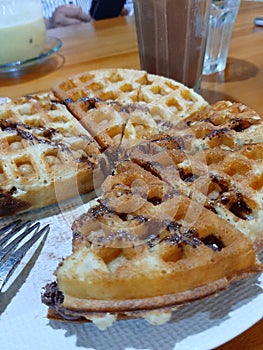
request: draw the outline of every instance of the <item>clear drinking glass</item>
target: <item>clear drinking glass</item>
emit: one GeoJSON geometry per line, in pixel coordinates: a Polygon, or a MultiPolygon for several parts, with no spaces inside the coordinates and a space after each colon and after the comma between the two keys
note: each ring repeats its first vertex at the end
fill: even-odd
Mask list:
{"type": "Polygon", "coordinates": [[[42,5],[40,0],[28,0],[24,1],[20,0],[0,0],[0,42],[1,46],[0,51],[0,64],[5,64],[16,61],[21,61],[35,57],[41,52],[44,47],[46,39],[46,29],[42,11],[42,5]]]}
{"type": "Polygon", "coordinates": [[[211,9],[209,21],[208,37],[207,42],[203,70],[203,74],[208,75],[217,72],[223,71],[226,67],[227,60],[232,31],[240,5],[240,0],[211,0],[211,9]]]}
{"type": "Polygon", "coordinates": [[[172,78],[190,87],[198,89],[202,73],[205,48],[207,37],[207,30],[209,15],[210,0],[133,0],[141,68],[148,72],[172,78]]]}

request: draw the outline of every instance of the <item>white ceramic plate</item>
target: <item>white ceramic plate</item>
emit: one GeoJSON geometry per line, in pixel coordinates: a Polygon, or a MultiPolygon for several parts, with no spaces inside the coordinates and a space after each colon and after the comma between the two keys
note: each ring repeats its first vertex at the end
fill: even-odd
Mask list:
{"type": "MultiPolygon", "coordinates": [[[[241,333],[257,322],[263,315],[263,274],[254,277],[247,280],[233,283],[228,290],[220,292],[217,296],[194,302],[175,312],[170,322],[161,326],[152,326],[144,320],[138,320],[118,321],[105,331],[100,331],[92,324],[73,324],[65,322],[50,321],[46,317],[47,307],[40,302],[42,287],[53,279],[53,273],[61,259],[70,253],[71,241],[71,233],[70,226],[76,216],[87,210],[89,204],[83,204],[82,199],[78,198],[67,202],[59,206],[54,206],[31,213],[17,216],[24,219],[38,220],[43,224],[50,223],[51,229],[42,249],[32,256],[33,252],[26,257],[16,274],[0,294],[0,328],[1,350],[47,350],[59,349],[68,350],[172,350],[206,350],[211,349],[224,343],[241,333]],[[19,277],[15,278],[19,272],[19,277]]],[[[11,220],[2,220],[2,226],[11,220]]]]}
{"type": "Polygon", "coordinates": [[[43,50],[39,55],[33,58],[22,61],[18,61],[0,65],[0,75],[5,75],[9,73],[12,73],[25,70],[26,69],[42,63],[55,53],[59,51],[62,46],[62,42],[60,39],[53,37],[47,37],[44,49],[43,50]]]}

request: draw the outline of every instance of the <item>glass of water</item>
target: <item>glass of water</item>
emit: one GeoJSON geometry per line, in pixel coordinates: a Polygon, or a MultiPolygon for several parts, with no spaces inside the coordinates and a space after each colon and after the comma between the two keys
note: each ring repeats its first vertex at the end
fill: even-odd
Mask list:
{"type": "Polygon", "coordinates": [[[211,3],[210,15],[206,48],[203,70],[203,74],[207,75],[211,74],[225,70],[226,66],[230,42],[232,34],[232,31],[240,5],[240,0],[212,0],[211,3]]]}

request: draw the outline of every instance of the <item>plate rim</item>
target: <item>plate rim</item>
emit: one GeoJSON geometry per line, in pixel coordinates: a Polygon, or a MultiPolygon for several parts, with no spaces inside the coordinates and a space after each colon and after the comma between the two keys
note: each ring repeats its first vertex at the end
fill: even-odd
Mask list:
{"type": "MultiPolygon", "coordinates": [[[[220,323],[214,325],[200,330],[196,333],[192,333],[177,341],[174,336],[172,348],[174,350],[194,350],[206,350],[220,346],[224,344],[238,336],[258,322],[262,317],[262,309],[257,308],[257,313],[251,312],[248,310],[254,310],[256,305],[262,302],[263,298],[263,273],[259,273],[256,278],[256,284],[261,290],[259,294],[252,297],[240,305],[236,305],[235,309],[230,309],[227,313],[227,318],[221,319],[220,323]],[[249,317],[244,318],[244,314],[249,314],[249,317]],[[242,322],[237,322],[237,320],[242,320],[242,322]],[[224,330],[228,331],[226,334],[224,330]]],[[[58,214],[53,215],[48,215],[54,207],[58,208],[57,204],[52,205],[44,209],[46,214],[40,221],[50,220],[52,217],[52,222],[57,221],[57,218],[67,228],[72,217],[82,212],[92,201],[91,200],[83,206],[75,208],[72,199],[65,202],[58,214]],[[65,212],[64,210],[67,206],[69,203],[69,211],[65,212]]],[[[237,281],[237,283],[241,283],[241,285],[248,283],[251,285],[251,281],[250,277],[248,280],[237,281]]],[[[231,294],[235,291],[230,289],[231,287],[220,292],[225,294],[230,292],[231,294]]],[[[38,325],[41,325],[48,320],[41,311],[41,319],[44,315],[45,321],[39,321],[38,325]]],[[[25,219],[33,214],[28,213],[23,215],[23,219],[25,219]]],[[[71,335],[78,338],[80,333],[73,332],[71,335]]],[[[147,344],[149,350],[154,348],[152,343],[147,344]]],[[[57,224],[54,225],[55,237],[57,234],[57,224]]],[[[138,344],[129,344],[134,346],[132,349],[137,350],[138,344]]],[[[262,259],[263,251],[259,251],[260,259],[262,259]]],[[[66,343],[65,335],[62,331],[61,337],[63,337],[66,343]]],[[[66,332],[71,328],[70,321],[69,323],[66,332]]],[[[202,315],[198,313],[196,316],[202,319],[202,315]]],[[[54,340],[56,336],[54,330],[50,331],[54,334],[54,340]]],[[[131,350],[123,346],[122,350],[131,350]]],[[[153,332],[158,331],[153,325],[153,332]]],[[[241,287],[237,284],[234,289],[241,287]]],[[[176,310],[174,314],[176,324],[176,310]]],[[[90,334],[92,334],[94,330],[90,329],[90,334]]],[[[26,294],[24,294],[18,297],[25,297],[26,294]]],[[[53,250],[54,249],[53,245],[49,247],[53,250]]],[[[40,347],[39,350],[43,350],[45,348],[40,347]]],[[[39,305],[40,309],[42,310],[42,305],[39,305]]],[[[175,328],[172,324],[169,327],[175,328]]],[[[43,208],[38,210],[43,212],[43,208]]],[[[47,259],[43,255],[42,259],[47,259]]],[[[32,317],[35,317],[33,312],[32,312],[32,317]]],[[[211,300],[208,296],[207,301],[211,300]]],[[[70,344],[72,339],[67,342],[70,344]]],[[[123,323],[127,321],[119,321],[123,323]]],[[[119,329],[123,329],[121,325],[119,329]]],[[[43,328],[41,332],[45,332],[43,328]]],[[[159,332],[162,332],[161,327],[159,332]]],[[[78,348],[78,346],[72,348],[78,348]]]]}
{"type": "Polygon", "coordinates": [[[61,39],[57,37],[53,36],[47,36],[44,48],[44,52],[42,52],[38,55],[32,58],[27,59],[22,61],[15,61],[4,64],[0,64],[0,73],[8,73],[14,71],[20,70],[27,67],[32,66],[41,62],[59,51],[63,45],[63,43],[61,39]]]}

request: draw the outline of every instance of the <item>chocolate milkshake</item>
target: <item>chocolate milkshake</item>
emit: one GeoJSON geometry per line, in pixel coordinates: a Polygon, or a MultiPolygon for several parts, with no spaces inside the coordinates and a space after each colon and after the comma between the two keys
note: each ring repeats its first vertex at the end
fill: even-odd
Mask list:
{"type": "Polygon", "coordinates": [[[151,73],[161,75],[175,79],[190,87],[198,89],[202,71],[206,40],[207,36],[207,27],[209,15],[210,0],[133,0],[134,6],[136,24],[137,36],[140,58],[141,68],[151,73]]]}

